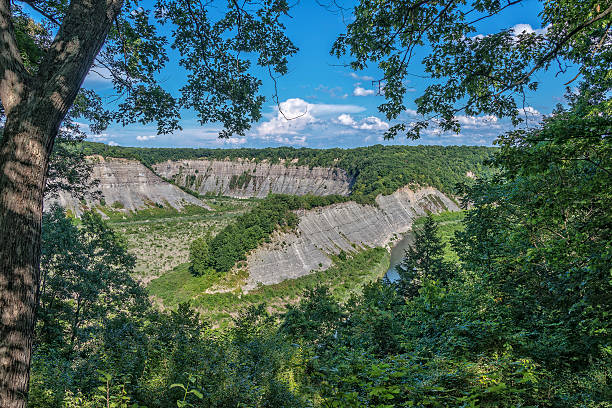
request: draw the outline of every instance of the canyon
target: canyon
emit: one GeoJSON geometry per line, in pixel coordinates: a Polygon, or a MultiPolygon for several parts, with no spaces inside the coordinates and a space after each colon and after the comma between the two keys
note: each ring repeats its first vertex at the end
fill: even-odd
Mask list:
{"type": "Polygon", "coordinates": [[[301,210],[297,212],[300,220],[296,230],[289,232],[279,232],[274,235],[271,243],[262,245],[250,254],[247,259],[248,279],[243,289],[251,290],[260,285],[268,285],[303,276],[317,270],[324,270],[332,265],[334,255],[338,255],[341,251],[349,253],[368,248],[389,246],[393,240],[410,229],[415,219],[430,213],[438,213],[442,211],[459,211],[458,205],[446,195],[431,187],[414,189],[409,187],[405,187],[388,196],[379,195],[376,199],[376,205],[364,205],[353,202],[347,202],[310,210],[301,210]]]}
{"type": "MultiPolygon", "coordinates": [[[[232,160],[169,160],[147,167],[138,160],[94,156],[89,158],[93,164],[93,178],[99,180],[97,196],[92,190],[82,201],[63,192],[45,204],[57,202],[78,217],[86,209],[97,209],[105,218],[108,210],[126,214],[147,208],[170,207],[180,211],[187,206],[197,206],[214,211],[205,201],[221,196],[239,198],[264,197],[271,193],[349,196],[354,179],[340,168],[299,166],[289,162],[271,163],[246,159],[232,160]]],[[[434,187],[404,186],[390,195],[378,195],[373,204],[361,204],[350,201],[313,209],[295,211],[299,219],[297,227],[292,230],[274,232],[269,242],[262,244],[248,255],[246,263],[241,263],[236,269],[247,268],[248,276],[241,289],[248,291],[263,285],[271,285],[329,268],[340,253],[350,254],[367,248],[382,247],[389,248],[404,233],[410,229],[415,219],[429,213],[460,210],[457,203],[434,187]]],[[[190,245],[186,236],[187,241],[180,248],[190,245]]]]}
{"type": "Polygon", "coordinates": [[[284,162],[273,164],[266,161],[258,162],[246,158],[236,160],[192,160],[168,161],[156,164],[152,166],[159,175],[179,185],[202,194],[210,193],[238,198],[256,197],[263,198],[270,194],[280,194],[303,195],[307,194],[320,195],[349,195],[353,179],[343,169],[335,168],[300,166],[284,162]]]}

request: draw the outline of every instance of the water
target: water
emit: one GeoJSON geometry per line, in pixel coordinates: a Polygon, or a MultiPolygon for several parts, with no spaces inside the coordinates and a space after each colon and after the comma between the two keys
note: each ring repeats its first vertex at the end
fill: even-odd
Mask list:
{"type": "Polygon", "coordinates": [[[389,269],[385,276],[392,282],[393,282],[399,279],[399,275],[395,269],[396,266],[400,264],[403,259],[405,254],[405,250],[414,242],[414,234],[410,231],[405,233],[402,237],[391,250],[390,263],[389,269]]]}

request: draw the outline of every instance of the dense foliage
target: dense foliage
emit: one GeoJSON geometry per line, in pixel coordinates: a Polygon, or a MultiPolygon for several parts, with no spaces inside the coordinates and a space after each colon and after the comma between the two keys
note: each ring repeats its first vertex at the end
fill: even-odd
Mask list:
{"type": "MultiPolygon", "coordinates": [[[[422,101],[424,111],[447,93],[440,110],[449,110],[467,88],[470,97],[481,95],[483,104],[474,106],[474,111],[513,110],[509,99],[491,97],[491,88],[520,91],[533,83],[522,79],[526,68],[548,66],[557,56],[579,63],[585,80],[569,96],[567,107],[560,107],[537,128],[510,132],[497,140],[500,147],[491,163],[496,172],[462,188],[466,212],[464,223],[452,245],[459,260],[450,269],[432,219],[425,222],[406,258],[399,283],[379,281],[366,285],[361,292],[340,303],[325,287],[310,288],[282,314],[270,315],[264,306],[249,308],[235,317],[233,326],[220,330],[210,329],[185,303],[170,312],[154,311],[128,276],[132,263],[119,238],[95,215],[86,215],[84,224],[76,228],[57,211],[45,220],[44,291],[29,399],[32,407],[91,407],[141,405],[147,407],[397,407],[610,407],[612,399],[612,223],[612,107],[609,96],[611,85],[607,16],[612,8],[607,3],[567,1],[546,2],[543,20],[552,23],[549,39],[530,34],[513,41],[506,32],[473,40],[464,47],[471,25],[462,25],[467,14],[454,7],[462,2],[402,2],[378,11],[378,2],[360,2],[357,18],[344,42],[348,48],[360,34],[366,41],[356,67],[370,60],[369,48],[403,23],[422,31],[420,37],[397,36],[402,45],[420,44],[425,33],[439,43],[429,65],[453,83],[432,89],[422,101]],[[471,64],[457,62],[463,51],[477,53],[488,70],[466,73],[471,64]],[[95,370],[103,371],[100,384],[95,370]]],[[[261,214],[291,226],[294,220],[283,216],[295,198],[277,197],[276,206],[261,207],[261,214]]],[[[496,13],[505,6],[496,0],[472,2],[477,13],[496,13]]],[[[399,97],[401,76],[388,89],[387,98],[399,97]]],[[[398,54],[394,47],[381,50],[383,60],[398,54]]],[[[258,221],[246,219],[243,224],[257,233],[258,221]]]]}
{"type": "Polygon", "coordinates": [[[213,238],[206,242],[201,239],[193,243],[190,250],[190,256],[193,274],[201,275],[208,270],[212,273],[217,272],[227,272],[239,261],[246,260],[246,254],[257,247],[262,242],[269,239],[272,233],[278,228],[295,228],[299,221],[298,216],[292,211],[330,205],[334,203],[348,201],[347,197],[334,195],[320,196],[309,195],[297,196],[273,194],[262,200],[251,210],[238,218],[222,230],[213,238]]]}
{"type": "MultiPolygon", "coordinates": [[[[236,149],[223,149],[153,148],[143,148],[112,146],[97,143],[86,143],[83,150],[88,154],[97,154],[106,157],[118,157],[135,159],[150,167],[154,164],[168,160],[195,159],[211,159],[219,160],[245,158],[276,163],[283,160],[286,165],[303,165],[313,167],[335,167],[345,170],[354,180],[351,192],[352,199],[361,202],[373,203],[378,194],[389,195],[399,188],[409,184],[433,186],[447,193],[453,193],[457,183],[466,181],[467,174],[482,175],[488,170],[482,163],[491,155],[495,149],[485,147],[465,146],[385,146],[379,145],[349,149],[317,149],[284,147],[259,149],[244,148],[236,149]],[[291,162],[297,158],[296,164],[291,162]]],[[[232,185],[239,186],[245,184],[248,174],[234,178],[232,185]]]]}
{"type": "MultiPolygon", "coordinates": [[[[565,76],[568,84],[597,67],[609,70],[609,35],[612,6],[607,0],[551,0],[531,2],[524,0],[390,0],[384,3],[368,0],[358,0],[353,10],[352,20],[333,45],[331,52],[357,71],[376,66],[381,74],[373,83],[385,100],[377,108],[389,120],[398,119],[387,131],[386,138],[404,135],[417,140],[424,129],[460,132],[461,126],[458,111],[470,115],[493,115],[498,118],[509,117],[515,125],[526,118],[525,103],[527,95],[539,89],[542,80],[552,74],[565,76]],[[541,29],[523,24],[507,26],[506,8],[521,8],[539,22],[541,29]],[[424,89],[414,99],[408,88],[412,76],[426,78],[424,89]],[[407,121],[404,114],[409,98],[414,100],[420,119],[407,121]]],[[[329,1],[336,7],[343,11],[338,2],[329,1]]]]}

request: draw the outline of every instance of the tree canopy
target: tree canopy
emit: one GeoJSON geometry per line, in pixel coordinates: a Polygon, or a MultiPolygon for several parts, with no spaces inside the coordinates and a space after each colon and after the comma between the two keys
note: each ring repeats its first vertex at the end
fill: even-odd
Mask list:
{"type": "Polygon", "coordinates": [[[381,72],[381,78],[376,81],[386,100],[378,109],[390,120],[398,118],[406,109],[407,83],[412,75],[422,75],[414,71],[414,62],[422,64],[428,84],[423,94],[416,98],[417,112],[424,116],[422,120],[411,123],[400,122],[386,132],[387,137],[404,134],[411,138],[419,138],[421,131],[431,126],[458,132],[461,127],[455,115],[462,110],[469,115],[485,114],[511,118],[515,125],[521,120],[521,105],[527,92],[539,89],[540,81],[535,74],[542,71],[554,71],[567,76],[568,84],[581,75],[592,78],[607,71],[609,62],[609,23],[612,7],[609,2],[596,0],[561,0],[539,2],[542,9],[539,15],[544,30],[516,32],[507,26],[494,33],[479,33],[479,23],[488,19],[493,19],[509,7],[518,7],[527,0],[502,1],[496,0],[438,0],[390,1],[383,5],[367,0],[361,0],[354,10],[355,19],[347,27],[346,33],[340,35],[333,46],[332,53],[340,57],[349,54],[348,66],[357,71],[375,63],[381,72]],[[422,54],[420,61],[415,59],[422,54]]]}
{"type": "MultiPolygon", "coordinates": [[[[515,32],[505,28],[493,33],[478,33],[478,23],[524,1],[520,0],[422,0],[377,2],[360,0],[354,9],[354,19],[332,47],[333,55],[350,55],[349,67],[358,70],[375,63],[382,72],[379,89],[387,100],[378,108],[392,121],[405,110],[406,84],[418,48],[426,46],[422,62],[429,85],[415,101],[423,120],[413,123],[397,122],[386,135],[417,137],[428,125],[458,132],[457,112],[509,117],[517,124],[524,94],[538,89],[537,72],[560,73],[579,86],[569,92],[568,101],[536,128],[511,132],[499,138],[500,152],[493,161],[500,173],[464,188],[468,212],[465,229],[455,244],[462,268],[447,288],[428,279],[413,299],[406,299],[386,284],[373,284],[341,308],[322,290],[310,292],[279,331],[262,306],[237,317],[236,328],[221,340],[203,335],[204,328],[186,305],[167,316],[142,322],[136,315],[113,319],[85,345],[96,350],[94,361],[116,371],[124,385],[119,391],[111,387],[109,374],[103,396],[94,397],[96,387],[68,360],[39,347],[42,376],[34,380],[32,398],[75,406],[94,406],[120,391],[117,406],[133,399],[151,406],[167,406],[182,398],[182,405],[201,403],[205,406],[304,406],[303,399],[329,406],[433,405],[536,406],[604,406],[610,402],[610,292],[610,271],[611,75],[610,18],[612,6],[608,0],[542,0],[541,32],[515,32]],[[75,386],[60,381],[65,372],[85,381],[75,386]]],[[[222,122],[221,137],[244,133],[261,115],[260,81],[250,71],[258,65],[273,76],[287,71],[287,58],[297,51],[284,34],[283,18],[290,8],[285,0],[213,2],[159,0],[148,10],[136,0],[0,1],[0,96],[4,123],[0,159],[0,406],[24,407],[28,397],[29,371],[39,297],[43,191],[53,147],[63,121],[84,117],[98,132],[111,123],[156,123],[160,133],[178,129],[180,108],[194,109],[201,123],[222,122]],[[171,94],[156,78],[168,60],[168,48],[180,53],[180,63],[189,73],[178,95],[171,94]],[[95,93],[80,88],[91,67],[110,77],[118,97],[114,106],[105,106],[95,93]],[[169,39],[159,27],[168,26],[169,39]]],[[[78,279],[79,293],[58,293],[66,310],[53,309],[65,334],[87,337],[73,302],[91,287],[78,279]]],[[[65,223],[65,232],[82,239],[78,254],[109,255],[97,243],[109,233],[94,216],[82,236],[65,223]]],[[[95,272],[112,273],[95,259],[82,268],[97,288],[95,272]]],[[[87,315],[94,330],[103,313],[87,315]]],[[[47,274],[55,279],[64,276],[64,269],[47,274]]]]}

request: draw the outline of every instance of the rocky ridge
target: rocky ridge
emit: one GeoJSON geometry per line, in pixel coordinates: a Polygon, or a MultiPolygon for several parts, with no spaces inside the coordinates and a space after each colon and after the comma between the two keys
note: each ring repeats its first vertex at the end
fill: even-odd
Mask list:
{"type": "Polygon", "coordinates": [[[153,167],[158,174],[167,179],[172,180],[177,184],[203,194],[210,193],[223,195],[237,198],[256,197],[263,198],[272,193],[299,195],[311,194],[318,195],[349,195],[353,180],[344,170],[337,168],[298,166],[292,163],[286,163],[272,164],[265,161],[257,162],[245,158],[237,160],[191,160],[171,161],[155,164],[153,167]]]}
{"type": "Polygon", "coordinates": [[[376,200],[377,206],[358,204],[354,202],[341,203],[326,207],[305,211],[299,211],[300,221],[295,232],[277,233],[270,244],[264,244],[251,253],[247,260],[249,277],[243,289],[250,290],[261,284],[269,285],[306,275],[314,271],[326,269],[332,265],[330,254],[337,254],[342,250],[349,253],[367,247],[376,247],[387,246],[396,234],[401,234],[410,229],[415,218],[422,216],[429,212],[437,213],[446,210],[459,211],[457,204],[438,190],[430,187],[413,190],[407,186],[388,196],[378,196],[376,200]]]}
{"type": "Polygon", "coordinates": [[[66,192],[60,192],[57,198],[46,200],[45,204],[48,206],[55,202],[77,215],[81,214],[84,206],[94,207],[102,202],[116,210],[129,211],[155,206],[169,206],[180,210],[186,205],[196,205],[208,208],[202,201],[186,193],[179,188],[165,181],[138,161],[134,160],[115,158],[103,158],[99,156],[88,158],[94,162],[92,177],[100,181],[96,189],[102,194],[97,198],[91,193],[85,197],[85,203],[81,202],[66,192]]]}

